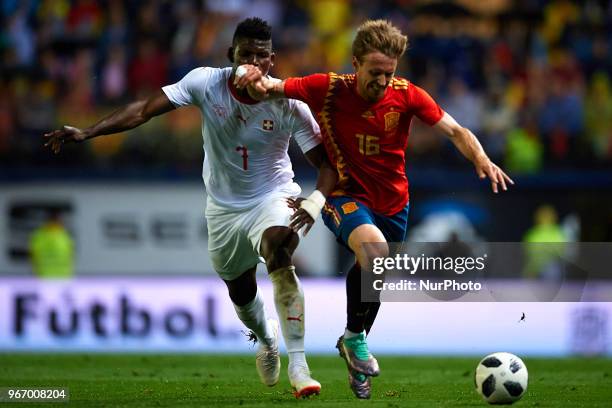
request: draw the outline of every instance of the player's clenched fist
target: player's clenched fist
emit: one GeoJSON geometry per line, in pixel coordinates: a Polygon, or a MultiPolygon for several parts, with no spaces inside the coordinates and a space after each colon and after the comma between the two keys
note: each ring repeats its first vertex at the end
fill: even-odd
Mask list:
{"type": "Polygon", "coordinates": [[[56,155],[60,151],[62,146],[66,143],[76,142],[80,142],[86,139],[86,135],[81,129],[74,127],[65,125],[61,129],[50,132],[43,135],[44,145],[45,147],[49,147],[56,155]]]}
{"type": "Polygon", "coordinates": [[[246,88],[249,94],[253,99],[262,100],[266,98],[268,90],[270,90],[275,83],[264,75],[258,67],[248,64],[240,65],[236,70],[234,84],[239,89],[246,88]]]}

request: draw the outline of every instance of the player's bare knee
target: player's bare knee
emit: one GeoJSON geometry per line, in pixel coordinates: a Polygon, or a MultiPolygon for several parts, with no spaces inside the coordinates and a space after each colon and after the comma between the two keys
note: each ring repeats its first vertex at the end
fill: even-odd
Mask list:
{"type": "Polygon", "coordinates": [[[389,245],[385,242],[377,242],[375,243],[368,243],[361,245],[360,249],[356,253],[358,263],[364,267],[368,267],[368,265],[372,265],[375,259],[386,258],[389,254],[389,245]]]}
{"type": "Polygon", "coordinates": [[[358,262],[362,265],[368,265],[375,257],[387,257],[389,252],[388,245],[384,236],[380,229],[374,225],[370,224],[362,224],[355,228],[350,234],[348,238],[348,242],[349,246],[356,255],[358,262]]]}
{"type": "Polygon", "coordinates": [[[266,261],[269,272],[291,265],[292,261],[292,256],[299,241],[297,234],[288,228],[284,227],[272,227],[275,229],[268,229],[264,234],[261,245],[262,255],[266,261]]]}

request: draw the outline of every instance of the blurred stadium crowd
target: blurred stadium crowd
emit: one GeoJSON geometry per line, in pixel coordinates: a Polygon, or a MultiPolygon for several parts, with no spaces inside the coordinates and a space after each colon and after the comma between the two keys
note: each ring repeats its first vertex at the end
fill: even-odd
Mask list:
{"type": "MultiPolygon", "coordinates": [[[[180,109],[125,134],[66,149],[59,161],[41,147],[41,134],[66,123],[85,127],[121,104],[176,81],[196,66],[228,66],[226,54],[237,21],[256,14],[272,24],[277,61],[272,73],[279,77],[331,71],[352,73],[350,48],[354,27],[366,18],[389,18],[410,36],[410,47],[397,72],[424,88],[455,118],[478,135],[490,155],[513,173],[535,174],[545,169],[568,168],[612,168],[612,0],[430,1],[408,0],[381,1],[355,0],[175,0],[2,0],[0,43],[0,168],[90,169],[112,173],[120,169],[149,177],[159,175],[199,176],[201,165],[200,116],[195,109],[180,109]]],[[[463,162],[444,139],[432,136],[429,130],[417,124],[410,140],[409,162],[451,166],[463,162]]],[[[293,156],[298,167],[305,165],[300,153],[293,156]]]]}

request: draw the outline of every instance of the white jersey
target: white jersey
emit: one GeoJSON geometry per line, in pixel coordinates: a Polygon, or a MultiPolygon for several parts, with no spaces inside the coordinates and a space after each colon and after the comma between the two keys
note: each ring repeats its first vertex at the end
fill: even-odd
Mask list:
{"type": "Polygon", "coordinates": [[[231,209],[244,209],[256,205],[268,194],[291,184],[294,175],[287,151],[290,137],[294,136],[302,151],[307,152],[322,142],[320,131],[306,104],[296,100],[285,99],[257,102],[242,99],[229,82],[232,68],[217,68],[201,67],[191,71],[177,83],[163,87],[163,91],[176,107],[194,105],[199,108],[203,116],[202,132],[204,152],[203,177],[209,198],[216,204],[231,209]]]}

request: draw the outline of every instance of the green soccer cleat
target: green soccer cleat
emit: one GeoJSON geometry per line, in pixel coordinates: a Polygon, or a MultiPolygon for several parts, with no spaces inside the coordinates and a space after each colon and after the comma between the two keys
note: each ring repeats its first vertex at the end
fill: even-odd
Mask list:
{"type": "Polygon", "coordinates": [[[357,398],[362,399],[369,399],[371,395],[371,378],[361,373],[353,371],[349,371],[349,381],[350,387],[353,392],[357,398]]]}
{"type": "Polygon", "coordinates": [[[338,349],[340,357],[344,359],[347,364],[347,366],[349,373],[348,378],[350,387],[353,392],[357,398],[362,399],[369,399],[371,395],[371,378],[362,373],[356,371],[351,369],[349,361],[347,360],[343,345],[344,341],[344,336],[340,336],[337,342],[336,347],[338,349]]]}
{"type": "Polygon", "coordinates": [[[364,331],[357,336],[347,339],[342,336],[339,339],[337,345],[340,354],[345,360],[349,369],[366,375],[367,376],[378,376],[380,372],[379,366],[377,360],[369,353],[364,331]]]}

